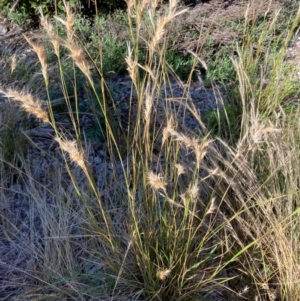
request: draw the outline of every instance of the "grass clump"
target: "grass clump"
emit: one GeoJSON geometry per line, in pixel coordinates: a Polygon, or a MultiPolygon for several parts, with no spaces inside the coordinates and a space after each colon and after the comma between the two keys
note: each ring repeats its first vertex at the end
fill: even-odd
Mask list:
{"type": "MultiPolygon", "coordinates": [[[[13,195],[24,195],[28,213],[24,214],[22,223],[18,219],[13,219],[11,212],[19,212],[7,200],[1,208],[1,226],[5,234],[0,238],[16,247],[25,241],[24,255],[29,263],[24,268],[18,261],[13,268],[1,259],[1,280],[6,282],[1,294],[12,291],[24,300],[75,299],[122,300],[129,297],[136,300],[214,300],[221,298],[228,300],[299,300],[299,288],[295,280],[299,275],[298,241],[299,205],[299,163],[299,109],[297,105],[285,112],[286,103],[298,88],[293,80],[281,80],[291,69],[284,59],[284,53],[298,22],[298,12],[292,27],[287,29],[278,40],[272,38],[278,14],[274,14],[264,26],[261,35],[252,34],[252,26],[246,17],[244,42],[231,59],[237,78],[226,91],[233,101],[223,108],[208,114],[203,118],[186,93],[181,100],[161,94],[177,75],[167,59],[169,33],[175,19],[187,13],[187,9],[178,7],[178,1],[171,0],[162,15],[154,15],[160,1],[127,1],[128,24],[132,39],[126,44],[126,67],[133,86],[126,111],[120,111],[105,80],[104,63],[106,55],[101,40],[102,29],[98,33],[99,45],[97,59],[91,55],[77,37],[74,27],[75,21],[74,13],[65,0],[66,19],[57,18],[65,27],[65,38],[58,35],[54,23],[42,16],[41,21],[56,58],[55,68],[60,78],[59,85],[63,97],[59,102],[52,99],[53,78],[44,45],[27,37],[41,64],[41,76],[44,80],[46,101],[35,98],[29,93],[1,87],[1,91],[9,102],[16,102],[23,111],[36,117],[39,123],[51,130],[51,142],[55,147],[46,151],[32,140],[35,155],[19,154],[17,148],[10,150],[18,153],[21,167],[16,167],[18,186],[13,186],[1,176],[1,194],[8,199],[13,195]],[[83,123],[83,115],[89,117],[102,138],[99,144],[87,138],[83,123]],[[194,132],[187,128],[179,117],[178,102],[183,105],[185,114],[190,113],[198,122],[198,128],[194,132]],[[20,291],[8,277],[11,269],[16,277],[24,277],[25,286],[20,291]],[[64,106],[69,128],[65,131],[59,110],[54,108],[55,103],[64,106]],[[51,163],[43,169],[35,169],[41,152],[51,163]],[[84,78],[85,104],[89,109],[82,112],[80,88],[84,78]],[[73,68],[65,73],[64,55],[65,51],[73,68]],[[141,38],[145,42],[144,56],[141,60],[141,38]],[[144,26],[149,28],[146,40],[143,35],[144,26]],[[103,154],[102,164],[96,164],[100,159],[96,152],[103,154]],[[254,42],[258,43],[254,52],[250,46],[254,42]]],[[[194,53],[188,84],[189,88],[197,64],[207,69],[200,52],[194,53]]],[[[10,159],[2,156],[1,175],[7,175],[4,163],[10,159]]]]}

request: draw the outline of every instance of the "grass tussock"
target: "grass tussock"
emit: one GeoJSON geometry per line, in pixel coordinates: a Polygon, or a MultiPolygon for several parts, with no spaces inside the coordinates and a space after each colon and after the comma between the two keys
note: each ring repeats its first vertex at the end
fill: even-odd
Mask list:
{"type": "MultiPolygon", "coordinates": [[[[157,16],[156,12],[160,1],[140,1],[128,0],[128,21],[132,35],[127,45],[126,69],[132,81],[132,91],[127,110],[121,114],[105,81],[102,61],[106,58],[99,43],[100,65],[85,49],[74,31],[75,17],[65,0],[66,18],[57,17],[55,21],[65,25],[66,37],[59,35],[55,23],[42,15],[41,22],[56,58],[56,71],[59,75],[63,99],[58,104],[67,110],[63,120],[56,100],[51,99],[54,75],[47,61],[47,54],[41,40],[38,44],[27,38],[41,65],[41,74],[45,83],[45,100],[40,100],[27,92],[1,87],[0,91],[6,99],[5,105],[17,105],[36,121],[31,127],[47,128],[51,134],[51,144],[40,144],[21,130],[18,134],[26,139],[26,151],[21,152],[14,135],[6,137],[7,128],[0,126],[1,139],[0,192],[1,196],[0,219],[1,255],[8,247],[18,255],[13,262],[8,253],[0,259],[0,298],[14,297],[24,300],[183,300],[299,300],[299,143],[300,131],[298,103],[290,100],[297,96],[299,85],[291,75],[294,71],[285,59],[284,53],[299,21],[299,11],[290,29],[283,30],[281,36],[275,35],[276,21],[280,12],[267,16],[260,35],[253,31],[253,23],[245,17],[245,40],[231,59],[238,77],[229,91],[240,114],[234,116],[225,110],[218,109],[215,116],[220,130],[216,132],[206,124],[189,97],[187,88],[183,98],[162,97],[162,93],[176,76],[166,59],[168,33],[174,19],[189,12],[186,8],[179,9],[178,1],[170,0],[163,13],[157,16]],[[79,94],[79,79],[85,79],[88,108],[86,112],[103,139],[99,144],[89,139],[82,124],[82,100],[79,94]],[[179,119],[178,102],[183,105],[186,116],[192,115],[199,123],[197,130],[192,131],[179,119]],[[140,41],[145,19],[149,28],[145,63],[139,61],[140,41]],[[64,62],[66,58],[72,63],[72,91],[68,88],[64,62]],[[99,149],[105,156],[100,165],[90,160],[99,149]],[[66,118],[71,126],[66,130],[63,122],[66,118]],[[255,51],[250,46],[256,41],[255,51]],[[8,156],[8,152],[14,152],[15,156],[8,156]]],[[[193,53],[195,60],[189,78],[189,84],[197,62],[207,69],[200,53],[193,53]]],[[[13,119],[15,125],[7,124],[10,130],[20,124],[17,118],[13,119]]],[[[9,111],[13,118],[17,113],[9,111]]],[[[2,119],[6,112],[0,111],[2,119]]]]}

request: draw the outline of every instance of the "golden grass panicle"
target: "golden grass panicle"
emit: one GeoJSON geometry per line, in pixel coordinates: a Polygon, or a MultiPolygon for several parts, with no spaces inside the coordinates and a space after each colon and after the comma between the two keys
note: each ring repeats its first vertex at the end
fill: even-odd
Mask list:
{"type": "Polygon", "coordinates": [[[177,168],[177,173],[178,177],[183,174],[185,174],[185,167],[181,164],[175,164],[176,170],[177,168]]]}
{"type": "Polygon", "coordinates": [[[54,49],[54,51],[57,57],[59,57],[59,50],[60,44],[58,40],[58,39],[54,38],[57,36],[54,30],[54,29],[53,25],[49,21],[43,14],[42,10],[40,10],[40,14],[41,14],[40,18],[40,22],[43,28],[46,32],[49,37],[54,49]]]}
{"type": "Polygon", "coordinates": [[[174,118],[171,116],[167,121],[167,125],[163,130],[162,140],[162,144],[163,146],[165,142],[169,137],[171,132],[175,125],[174,118]]]}
{"type": "Polygon", "coordinates": [[[83,48],[73,42],[67,42],[69,43],[65,44],[68,49],[70,50],[70,54],[71,58],[75,61],[76,64],[86,77],[90,80],[91,80],[91,73],[89,65],[86,59],[85,54],[83,48]]]}
{"type": "Polygon", "coordinates": [[[67,35],[67,39],[69,42],[73,41],[75,33],[74,30],[75,21],[75,17],[69,4],[64,0],[63,0],[64,8],[65,6],[66,16],[66,20],[64,20],[61,18],[57,16],[55,16],[55,19],[62,23],[66,28],[67,35]]]}
{"type": "Polygon", "coordinates": [[[188,190],[189,194],[189,195],[193,201],[197,200],[199,196],[199,184],[197,180],[191,185],[190,186],[188,190]]]}
{"type": "Polygon", "coordinates": [[[70,54],[69,56],[74,60],[76,64],[79,68],[90,81],[92,81],[91,76],[90,67],[87,60],[86,59],[85,52],[83,48],[73,41],[66,41],[61,38],[58,36],[52,36],[51,39],[52,44],[54,45],[54,43],[58,45],[61,45],[65,47],[69,50],[70,54]]]}
{"type": "Polygon", "coordinates": [[[142,20],[145,10],[147,9],[149,10],[151,5],[153,7],[158,0],[143,0],[139,1],[133,0],[128,0],[127,3],[127,7],[128,15],[131,19],[132,18],[136,19],[137,22],[136,23],[138,27],[143,23],[142,20]]]}
{"type": "Polygon", "coordinates": [[[167,184],[165,180],[161,174],[155,174],[154,172],[150,171],[147,177],[149,186],[154,190],[152,191],[158,192],[156,191],[162,190],[166,195],[166,186],[167,184]]]}
{"type": "Polygon", "coordinates": [[[167,21],[165,17],[163,16],[164,17],[160,17],[159,19],[156,27],[154,36],[153,36],[149,45],[149,47],[150,51],[154,51],[158,43],[162,38],[165,32],[165,27],[167,23],[167,21]]]}
{"type": "Polygon", "coordinates": [[[58,143],[61,149],[68,154],[71,161],[79,165],[86,175],[88,175],[88,172],[85,160],[85,154],[83,150],[79,148],[79,147],[76,141],[71,141],[57,137],[55,139],[58,143]]]}
{"type": "Polygon", "coordinates": [[[144,119],[146,123],[146,128],[148,128],[150,123],[152,107],[153,103],[153,97],[151,92],[150,83],[149,81],[147,84],[145,95],[145,102],[144,115],[144,119]]]}
{"type": "Polygon", "coordinates": [[[45,123],[50,123],[47,112],[43,107],[42,105],[42,101],[38,99],[34,99],[32,95],[29,93],[22,91],[24,92],[18,92],[11,89],[5,91],[0,88],[0,93],[2,93],[7,97],[12,99],[18,103],[22,109],[24,109],[27,113],[35,115],[36,117],[40,119],[45,123]]]}
{"type": "Polygon", "coordinates": [[[150,1],[150,2],[147,7],[148,13],[151,23],[153,27],[154,30],[155,26],[154,17],[156,11],[157,5],[158,7],[159,0],[154,0],[150,1]]]}
{"type": "Polygon", "coordinates": [[[75,18],[69,5],[64,0],[64,4],[66,9],[67,16],[67,20],[65,21],[59,17],[54,17],[63,24],[66,28],[68,39],[64,40],[55,34],[52,24],[41,14],[41,23],[43,27],[46,31],[50,38],[50,40],[53,45],[55,52],[56,56],[59,57],[59,46],[61,45],[67,48],[70,52],[70,57],[74,60],[76,64],[79,68],[90,81],[91,77],[89,65],[86,59],[85,52],[83,48],[76,43],[74,39],[75,35],[74,32],[75,18]]]}
{"type": "Polygon", "coordinates": [[[196,155],[197,165],[199,167],[202,160],[205,156],[207,152],[207,148],[211,142],[212,141],[208,140],[205,136],[201,141],[195,137],[191,138],[190,138],[183,134],[179,133],[171,128],[167,129],[170,135],[175,137],[177,141],[181,142],[188,149],[192,149],[196,155]]]}
{"type": "Polygon", "coordinates": [[[135,78],[136,80],[136,74],[135,70],[136,64],[133,59],[133,50],[130,44],[130,42],[127,42],[127,46],[128,54],[125,59],[127,66],[127,70],[131,79],[134,81],[135,78]]]}
{"type": "Polygon", "coordinates": [[[170,274],[171,273],[171,269],[166,269],[164,270],[158,270],[156,274],[157,278],[162,281],[166,279],[170,274]]]}
{"type": "Polygon", "coordinates": [[[149,45],[151,45],[149,47],[150,51],[154,51],[154,50],[158,44],[159,41],[163,38],[164,34],[166,31],[166,27],[173,19],[182,14],[187,12],[188,10],[187,8],[176,12],[177,4],[178,4],[178,0],[170,0],[169,3],[169,7],[168,14],[159,17],[157,23],[157,25],[155,29],[155,33],[149,45]]]}
{"type": "Polygon", "coordinates": [[[42,67],[42,73],[47,86],[48,85],[49,79],[47,69],[47,58],[45,48],[41,45],[39,45],[33,42],[25,35],[23,36],[33,49],[33,51],[37,54],[42,67]]]}

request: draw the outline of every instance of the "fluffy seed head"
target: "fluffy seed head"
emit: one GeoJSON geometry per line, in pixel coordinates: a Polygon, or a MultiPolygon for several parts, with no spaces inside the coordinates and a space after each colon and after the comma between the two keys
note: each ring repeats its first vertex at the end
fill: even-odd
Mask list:
{"type": "Polygon", "coordinates": [[[133,54],[133,50],[129,42],[127,42],[128,55],[127,56],[125,59],[125,60],[127,64],[127,69],[129,74],[131,78],[131,79],[135,79],[135,68],[136,64],[133,59],[132,54],[133,54]]]}
{"type": "Polygon", "coordinates": [[[196,182],[192,184],[189,189],[189,195],[190,195],[192,200],[196,200],[198,198],[199,194],[199,188],[198,181],[194,181],[196,182]]]}
{"type": "Polygon", "coordinates": [[[173,129],[174,125],[174,120],[172,116],[167,122],[167,126],[164,128],[163,133],[162,141],[162,145],[164,145],[165,141],[169,138],[170,135],[170,131],[173,129]]]}
{"type": "Polygon", "coordinates": [[[34,115],[41,120],[46,123],[50,123],[47,112],[42,108],[42,104],[41,100],[37,99],[34,99],[32,95],[26,92],[18,92],[10,89],[6,91],[0,89],[1,94],[2,93],[7,97],[17,102],[21,107],[23,109],[28,113],[34,115]]]}
{"type": "Polygon", "coordinates": [[[85,165],[84,151],[79,149],[77,142],[75,141],[64,140],[58,137],[55,138],[55,139],[58,143],[61,149],[67,153],[68,153],[70,160],[75,163],[79,165],[84,172],[87,172],[86,163],[85,165]]]}
{"type": "Polygon", "coordinates": [[[166,182],[161,174],[156,174],[151,171],[149,171],[147,179],[148,179],[148,183],[153,190],[155,191],[162,190],[165,194],[166,192],[166,182]]]}
{"type": "Polygon", "coordinates": [[[30,45],[33,49],[36,54],[37,54],[42,67],[42,72],[44,79],[47,85],[49,80],[48,76],[47,67],[47,62],[45,48],[41,45],[36,44],[24,35],[25,38],[30,45]]]}
{"type": "Polygon", "coordinates": [[[83,49],[74,43],[69,43],[67,47],[68,47],[70,51],[70,55],[74,60],[76,64],[84,74],[88,78],[90,78],[90,69],[87,62],[85,58],[85,55],[83,49]]]}
{"type": "Polygon", "coordinates": [[[149,81],[146,88],[145,99],[145,103],[144,118],[146,122],[147,123],[149,124],[151,117],[150,117],[152,109],[153,101],[153,99],[150,87],[149,86],[149,81]]]}
{"type": "Polygon", "coordinates": [[[170,269],[165,269],[167,270],[161,270],[157,271],[156,275],[158,279],[163,280],[164,280],[170,275],[171,271],[170,269]]]}
{"type": "Polygon", "coordinates": [[[187,149],[192,149],[196,156],[197,166],[200,166],[200,164],[202,160],[205,156],[207,152],[207,149],[211,141],[205,138],[201,141],[195,137],[191,138],[190,138],[185,135],[181,134],[170,128],[167,128],[168,132],[170,135],[175,137],[177,141],[181,142],[187,149]]]}
{"type": "Polygon", "coordinates": [[[66,16],[66,20],[64,20],[61,18],[57,16],[55,16],[55,19],[62,23],[66,28],[67,36],[68,41],[71,42],[73,41],[74,33],[75,18],[71,8],[69,4],[64,0],[63,0],[64,8],[65,6],[66,16]]]}
{"type": "Polygon", "coordinates": [[[177,170],[177,175],[179,176],[183,174],[185,174],[185,169],[183,165],[179,164],[175,164],[175,166],[177,170]]]}
{"type": "Polygon", "coordinates": [[[74,60],[76,64],[86,77],[90,79],[91,77],[89,65],[86,59],[84,49],[72,41],[66,41],[61,38],[57,36],[55,36],[51,39],[55,40],[58,45],[62,45],[68,49],[70,53],[70,57],[74,60]]]}
{"type": "Polygon", "coordinates": [[[54,49],[54,51],[57,57],[59,57],[59,43],[57,38],[56,40],[56,34],[54,30],[53,26],[43,14],[41,10],[40,12],[41,14],[40,21],[42,26],[47,33],[47,34],[49,37],[54,49]]]}

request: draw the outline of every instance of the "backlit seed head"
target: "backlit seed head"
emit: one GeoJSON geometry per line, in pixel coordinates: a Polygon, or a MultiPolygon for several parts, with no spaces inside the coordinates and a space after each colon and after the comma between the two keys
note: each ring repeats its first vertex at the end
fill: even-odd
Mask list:
{"type": "Polygon", "coordinates": [[[170,275],[171,271],[170,269],[165,269],[167,270],[161,270],[157,271],[157,275],[156,273],[157,278],[163,281],[164,280],[170,275]]]}

